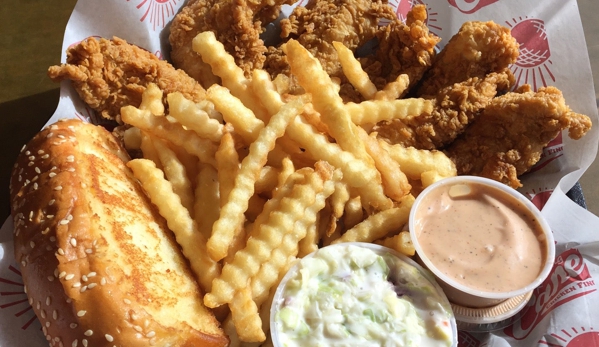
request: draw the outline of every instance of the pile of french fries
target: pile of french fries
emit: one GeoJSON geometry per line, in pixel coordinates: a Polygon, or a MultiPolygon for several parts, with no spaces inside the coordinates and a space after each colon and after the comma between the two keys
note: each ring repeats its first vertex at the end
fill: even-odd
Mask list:
{"type": "Polygon", "coordinates": [[[382,90],[376,89],[350,50],[341,44],[335,43],[345,73],[356,88],[368,101],[357,104],[345,104],[339,95],[339,85],[329,77],[315,58],[296,41],[290,40],[284,48],[292,73],[306,93],[301,95],[286,95],[284,82],[272,79],[266,71],[254,70],[251,78],[247,78],[211,32],[203,32],[194,39],[193,48],[222,80],[222,84],[208,88],[206,100],[196,104],[176,92],[167,96],[168,115],[162,102],[162,91],[155,85],[148,86],[140,107],[126,106],[121,111],[122,121],[131,127],[125,132],[125,144],[130,149],[141,149],[144,158],[131,160],[128,165],[167,222],[205,293],[204,304],[213,309],[231,340],[231,345],[271,345],[268,337],[270,306],[277,284],[295,260],[329,244],[352,241],[379,243],[410,256],[415,254],[408,232],[402,230],[408,219],[410,209],[418,192],[439,179],[456,175],[455,165],[442,152],[421,150],[389,144],[368,133],[369,126],[383,120],[430,112],[432,105],[425,99],[397,99],[407,86],[406,76],[401,76],[382,90]]]}

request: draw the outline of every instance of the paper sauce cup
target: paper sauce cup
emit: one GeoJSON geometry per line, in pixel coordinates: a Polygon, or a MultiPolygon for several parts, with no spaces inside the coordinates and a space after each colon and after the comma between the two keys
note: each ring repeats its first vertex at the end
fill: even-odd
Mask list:
{"type": "MultiPolygon", "coordinates": [[[[432,272],[452,304],[456,304],[464,307],[475,308],[487,308],[498,305],[509,299],[524,296],[542,283],[548,275],[552,267],[555,256],[555,247],[553,234],[548,224],[538,209],[525,197],[517,191],[502,183],[486,178],[470,176],[458,176],[441,180],[423,190],[414,202],[409,218],[409,227],[411,238],[418,256],[418,261],[432,272]],[[464,284],[439,269],[439,265],[432,261],[419,239],[423,229],[422,222],[418,219],[424,216],[423,211],[428,208],[435,200],[439,201],[436,194],[450,187],[463,184],[470,185],[482,185],[487,193],[492,196],[506,196],[518,203],[522,211],[529,214],[537,221],[540,228],[540,234],[536,236],[541,246],[543,257],[540,269],[537,276],[527,284],[520,287],[506,291],[487,291],[473,288],[464,284]]],[[[449,249],[459,247],[465,240],[453,239],[448,243],[443,245],[449,249]]],[[[498,269],[488,269],[488,271],[506,271],[500,268],[498,269]]],[[[480,267],[484,270],[485,264],[480,263],[480,267]]],[[[516,272],[512,276],[519,276],[516,272]]],[[[495,246],[489,246],[491,250],[495,246]]]]}

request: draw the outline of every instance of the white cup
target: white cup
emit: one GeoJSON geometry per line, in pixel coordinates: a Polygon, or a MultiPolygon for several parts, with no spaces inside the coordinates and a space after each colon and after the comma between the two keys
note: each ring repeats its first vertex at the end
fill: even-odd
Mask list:
{"type": "MultiPolygon", "coordinates": [[[[555,258],[555,248],[554,239],[551,229],[539,210],[527,198],[517,191],[502,183],[486,178],[471,176],[458,176],[441,180],[431,185],[421,192],[415,201],[409,217],[409,227],[411,238],[420,262],[434,274],[438,282],[451,302],[465,307],[487,307],[495,305],[511,298],[526,294],[541,284],[549,274],[555,258]],[[507,194],[515,199],[536,218],[542,231],[541,240],[544,236],[544,258],[540,272],[530,283],[517,289],[503,292],[482,291],[469,287],[440,271],[427,255],[419,241],[420,229],[417,217],[420,209],[427,208],[426,204],[427,196],[439,189],[444,189],[449,186],[469,183],[485,185],[490,194],[507,194]]],[[[455,247],[455,244],[447,244],[447,247],[455,247]]]]}

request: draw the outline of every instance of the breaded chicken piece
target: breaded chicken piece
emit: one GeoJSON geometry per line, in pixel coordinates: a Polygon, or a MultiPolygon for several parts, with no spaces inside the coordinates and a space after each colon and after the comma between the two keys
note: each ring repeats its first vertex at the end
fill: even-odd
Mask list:
{"type": "MultiPolygon", "coordinates": [[[[382,19],[392,20],[396,17],[391,6],[387,5],[386,1],[376,0],[310,0],[304,7],[300,6],[296,7],[289,17],[280,21],[281,33],[281,38],[285,40],[294,39],[311,52],[313,56],[317,58],[329,76],[336,78],[344,78],[336,50],[333,46],[334,41],[340,42],[353,51],[375,37],[375,33],[379,30],[379,24],[382,19]]],[[[282,72],[289,75],[287,63],[281,48],[269,50],[267,59],[266,68],[273,77],[282,72]]]]}
{"type": "Polygon", "coordinates": [[[511,34],[510,29],[497,24],[491,21],[487,22],[470,21],[463,24],[458,33],[454,35],[434,60],[431,69],[427,71],[417,91],[417,96],[434,95],[443,88],[468,79],[472,77],[481,77],[491,72],[497,72],[503,70],[516,61],[519,54],[519,44],[511,34]]]}
{"type": "Polygon", "coordinates": [[[435,46],[442,40],[430,32],[425,23],[427,18],[427,13],[425,5],[415,5],[408,14],[405,23],[396,18],[388,25],[381,28],[376,35],[378,46],[374,55],[361,59],[364,70],[368,72],[370,78],[380,91],[388,83],[395,80],[401,74],[407,74],[410,82],[406,92],[417,83],[431,66],[435,55],[435,46]]]}
{"type": "Polygon", "coordinates": [[[445,152],[456,164],[458,175],[475,175],[491,178],[517,188],[522,186],[518,178],[539,161],[544,147],[563,130],[568,129],[569,136],[573,139],[580,139],[592,126],[591,119],[585,115],[573,112],[566,104],[561,91],[554,87],[541,88],[538,92],[531,91],[529,86],[524,86],[517,91],[495,98],[456,141],[447,148],[445,152]]]}
{"type": "Polygon", "coordinates": [[[129,105],[140,107],[142,93],[149,83],[155,83],[164,93],[164,102],[166,106],[166,95],[177,90],[187,98],[198,102],[205,98],[205,91],[200,84],[181,70],[177,70],[167,62],[159,59],[151,53],[116,37],[111,40],[102,38],[98,39],[91,37],[68,49],[67,54],[67,63],[57,66],[51,66],[48,70],[49,77],[54,81],[71,80],[75,89],[84,102],[106,119],[119,120],[121,107],[129,105]]]}
{"type": "Polygon", "coordinates": [[[212,74],[210,66],[202,61],[201,56],[192,49],[192,40],[198,34],[205,31],[211,31],[215,33],[217,40],[223,44],[228,53],[234,57],[236,64],[242,68],[248,78],[253,69],[262,68],[265,58],[266,47],[260,36],[264,26],[278,17],[282,4],[290,4],[293,0],[271,0],[267,1],[253,0],[190,0],[173,19],[170,29],[171,58],[175,67],[181,68],[207,88],[211,85],[220,82],[219,78],[212,74]]]}
{"type": "Polygon", "coordinates": [[[435,105],[432,113],[411,116],[404,119],[380,122],[371,130],[378,133],[378,137],[384,139],[390,143],[414,147],[420,149],[438,149],[450,143],[460,135],[466,128],[482,111],[498,93],[507,91],[513,86],[515,79],[509,68],[499,73],[491,73],[483,78],[475,77],[442,89],[433,100],[435,105]]]}

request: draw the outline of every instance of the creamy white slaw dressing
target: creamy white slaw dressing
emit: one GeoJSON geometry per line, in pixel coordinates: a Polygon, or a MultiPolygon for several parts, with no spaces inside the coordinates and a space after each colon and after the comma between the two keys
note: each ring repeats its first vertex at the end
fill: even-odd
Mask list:
{"type": "Polygon", "coordinates": [[[320,249],[313,256],[301,259],[298,269],[285,285],[275,316],[275,327],[281,346],[450,346],[452,342],[451,314],[446,302],[439,294],[435,286],[414,267],[390,254],[378,254],[370,249],[353,245],[337,245],[320,249]]]}

